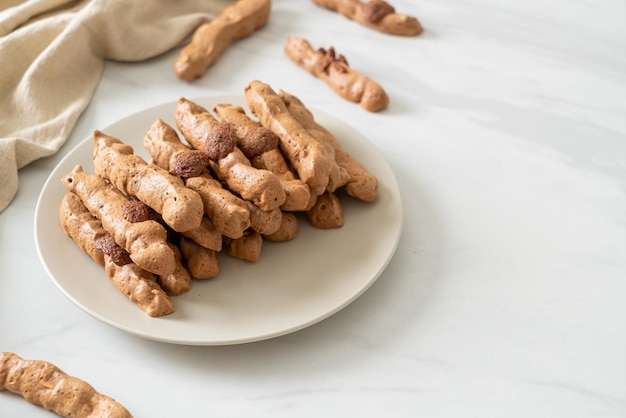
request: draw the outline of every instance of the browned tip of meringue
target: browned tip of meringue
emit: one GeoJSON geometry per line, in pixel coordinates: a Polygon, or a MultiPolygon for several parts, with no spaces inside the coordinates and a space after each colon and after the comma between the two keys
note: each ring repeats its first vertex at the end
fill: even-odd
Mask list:
{"type": "Polygon", "coordinates": [[[219,122],[211,128],[207,134],[203,150],[212,161],[217,161],[225,157],[233,151],[237,143],[237,138],[236,127],[230,123],[219,122]]]}
{"type": "Polygon", "coordinates": [[[246,156],[251,159],[277,147],[278,147],[280,140],[278,136],[268,128],[262,127],[257,127],[248,130],[245,136],[241,138],[238,144],[239,147],[246,156]]]}
{"type": "Polygon", "coordinates": [[[96,241],[95,247],[100,250],[105,254],[109,256],[116,265],[121,266],[131,263],[132,261],[128,252],[117,244],[114,239],[111,235],[106,235],[96,241]]]}
{"type": "Polygon", "coordinates": [[[170,164],[170,173],[179,176],[184,179],[200,176],[203,173],[210,161],[210,158],[208,154],[202,151],[196,150],[192,150],[188,151],[185,151],[175,155],[170,164]]]}
{"type": "Polygon", "coordinates": [[[122,205],[122,212],[125,219],[129,222],[133,223],[142,222],[153,219],[153,215],[152,210],[149,206],[142,202],[137,200],[129,200],[122,205]]]}

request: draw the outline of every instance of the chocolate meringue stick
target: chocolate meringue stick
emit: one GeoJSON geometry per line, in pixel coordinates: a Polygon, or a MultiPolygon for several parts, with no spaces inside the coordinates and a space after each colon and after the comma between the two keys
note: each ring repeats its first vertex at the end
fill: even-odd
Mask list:
{"type": "Polygon", "coordinates": [[[67,193],[63,199],[59,211],[59,219],[64,230],[73,241],[88,255],[97,263],[105,267],[106,274],[119,291],[151,317],[158,317],[174,312],[174,306],[166,293],[160,288],[152,274],[133,263],[123,249],[117,245],[98,220],[87,209],[79,197],[72,193],[67,193]]]}
{"type": "Polygon", "coordinates": [[[155,274],[165,275],[170,274],[174,271],[176,263],[174,254],[167,244],[167,232],[163,226],[156,221],[150,220],[143,222],[129,222],[124,215],[124,206],[129,200],[100,176],[85,173],[81,165],[77,165],[72,171],[64,176],[62,181],[67,190],[78,195],[91,214],[98,218],[107,232],[112,236],[117,243],[129,253],[132,260],[141,267],[155,274]]]}
{"type": "Polygon", "coordinates": [[[172,175],[155,165],[150,165],[140,157],[134,154],[133,148],[114,137],[96,130],[93,135],[94,147],[93,162],[96,173],[109,181],[119,190],[126,195],[135,197],[161,214],[164,222],[177,232],[189,231],[200,227],[204,212],[201,197],[194,191],[186,187],[180,178],[172,175]]]}
{"type": "Polygon", "coordinates": [[[285,211],[303,211],[310,208],[316,196],[312,196],[308,185],[296,177],[289,168],[283,156],[277,147],[273,147],[268,150],[261,152],[258,143],[266,141],[261,137],[276,136],[273,132],[247,116],[244,109],[239,106],[228,104],[216,104],[213,109],[220,121],[232,123],[236,126],[239,141],[238,145],[254,167],[271,171],[278,177],[286,195],[286,200],[280,208],[285,211]]]}
{"type": "Polygon", "coordinates": [[[132,418],[131,413],[119,403],[112,398],[97,392],[90,384],[76,377],[69,375],[48,361],[24,359],[11,352],[0,352],[0,391],[6,390],[20,395],[28,402],[38,405],[63,417],[73,417],[96,418],[106,417],[111,418],[132,418]]]}
{"type": "Polygon", "coordinates": [[[211,158],[210,166],[219,178],[227,184],[229,189],[258,206],[261,210],[268,211],[279,207],[284,203],[286,196],[278,178],[270,171],[257,169],[251,165],[249,161],[240,149],[236,147],[237,139],[236,131],[233,125],[219,122],[203,107],[184,98],[180,98],[175,113],[175,120],[178,127],[186,139],[194,148],[206,152],[211,158]]]}
{"type": "Polygon", "coordinates": [[[214,228],[219,231],[225,236],[233,239],[241,237],[246,229],[250,226],[250,214],[247,204],[241,199],[222,187],[219,181],[212,178],[206,170],[208,163],[208,156],[201,151],[192,150],[181,141],[173,127],[169,125],[160,119],[156,119],[144,136],[143,141],[144,146],[151,156],[155,164],[172,173],[181,177],[187,187],[197,192],[203,201],[204,211],[213,224],[214,228]]]}
{"type": "Polygon", "coordinates": [[[423,29],[419,21],[415,17],[397,13],[394,7],[390,4],[381,0],[372,0],[368,2],[363,2],[356,0],[311,0],[316,4],[329,10],[337,12],[345,17],[369,28],[388,34],[406,36],[415,36],[422,33],[423,29]]]}

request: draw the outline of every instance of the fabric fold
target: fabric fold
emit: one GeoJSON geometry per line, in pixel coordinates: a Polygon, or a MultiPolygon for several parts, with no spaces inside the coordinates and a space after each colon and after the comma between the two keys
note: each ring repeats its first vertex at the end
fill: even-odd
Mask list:
{"type": "Polygon", "coordinates": [[[133,62],[149,59],[181,45],[186,41],[197,26],[210,20],[235,0],[146,0],[130,3],[123,0],[36,0],[0,10],[0,62],[4,63],[0,76],[0,180],[0,213],[8,206],[18,189],[18,170],[33,161],[56,153],[68,138],[77,120],[89,103],[102,75],[105,60],[133,62]]]}

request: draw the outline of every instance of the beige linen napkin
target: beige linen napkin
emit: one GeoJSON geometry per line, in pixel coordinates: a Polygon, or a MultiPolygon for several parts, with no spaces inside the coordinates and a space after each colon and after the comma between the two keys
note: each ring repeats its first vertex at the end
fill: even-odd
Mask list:
{"type": "Polygon", "coordinates": [[[2,0],[0,4],[0,213],[8,206],[18,189],[18,169],[37,159],[54,154],[67,139],[77,120],[88,104],[101,77],[105,60],[136,61],[148,59],[183,44],[197,26],[213,18],[235,0],[32,0],[28,1],[2,0]]]}

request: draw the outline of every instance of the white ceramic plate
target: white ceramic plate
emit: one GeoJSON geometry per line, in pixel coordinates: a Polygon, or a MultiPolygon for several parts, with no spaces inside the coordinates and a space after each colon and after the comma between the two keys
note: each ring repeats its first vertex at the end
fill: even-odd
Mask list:
{"type": "MultiPolygon", "coordinates": [[[[194,345],[225,345],[263,340],[299,330],[327,318],[355,300],[377,279],[392,258],[401,234],[402,216],[401,198],[394,174],[380,152],[359,132],[330,115],[314,110],[317,121],[333,132],[347,150],[379,179],[379,196],[374,203],[365,203],[343,195],[345,225],[341,229],[321,230],[310,227],[305,218],[301,218],[299,236],[292,241],[279,243],[264,242],[260,261],[252,263],[234,259],[219,252],[220,272],[217,277],[206,281],[195,280],[190,293],[172,298],[177,310],[172,314],[158,318],[149,317],[120,293],[107,278],[102,267],[93,262],[63,231],[58,220],[58,208],[66,191],[60,179],[80,163],[88,173],[93,173],[91,138],[87,138],[73,149],[56,167],[45,184],[38,200],[34,224],[37,249],[44,266],[54,282],[69,299],[92,316],[112,326],[149,339],[172,343],[194,345]]],[[[157,116],[174,126],[173,118],[176,102],[171,102],[153,107],[127,117],[101,130],[133,146],[136,154],[150,160],[141,143],[144,134],[157,116]]],[[[243,96],[215,96],[192,99],[208,108],[218,103],[232,103],[246,107],[243,96]]]]}

